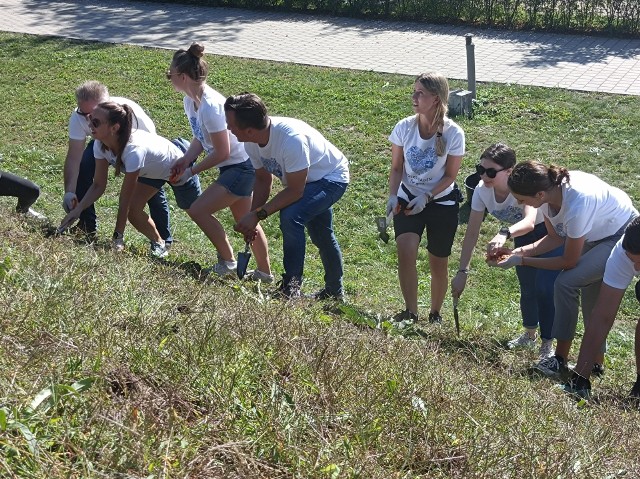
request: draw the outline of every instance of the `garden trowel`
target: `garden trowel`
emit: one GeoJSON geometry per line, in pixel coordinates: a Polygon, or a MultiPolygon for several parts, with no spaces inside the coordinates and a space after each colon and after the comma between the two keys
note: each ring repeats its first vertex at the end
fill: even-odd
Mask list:
{"type": "Polygon", "coordinates": [[[453,296],[453,304],[454,318],[455,326],[458,338],[460,335],[460,330],[459,317],[458,308],[459,296],[453,296]]]}
{"type": "Polygon", "coordinates": [[[239,252],[237,256],[237,274],[239,279],[243,279],[247,271],[248,264],[251,257],[250,246],[250,242],[246,241],[244,252],[239,252]]]}
{"type": "Polygon", "coordinates": [[[388,226],[393,223],[393,211],[386,217],[376,217],[376,225],[379,233],[379,237],[384,243],[388,243],[390,237],[387,231],[388,226]]]}

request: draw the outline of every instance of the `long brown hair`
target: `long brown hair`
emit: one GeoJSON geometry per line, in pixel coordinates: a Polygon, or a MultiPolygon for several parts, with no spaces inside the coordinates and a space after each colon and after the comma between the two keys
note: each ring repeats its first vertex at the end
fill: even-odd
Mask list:
{"type": "MultiPolygon", "coordinates": [[[[123,105],[110,101],[99,104],[97,107],[105,111],[107,115],[107,121],[110,126],[118,124],[119,128],[116,133],[117,150],[113,151],[116,155],[115,176],[119,175],[123,165],[122,156],[124,150],[130,138],[134,125],[134,120],[137,125],[137,119],[131,107],[125,104],[123,105]]],[[[102,149],[108,149],[104,143],[102,149]]]]}
{"type": "Polygon", "coordinates": [[[419,75],[415,81],[420,83],[426,90],[438,97],[439,101],[436,110],[434,118],[430,128],[436,127],[436,154],[439,156],[445,155],[446,143],[443,137],[444,121],[448,111],[448,105],[449,87],[447,78],[441,74],[436,72],[427,72],[419,75]]]}
{"type": "Polygon", "coordinates": [[[508,187],[514,193],[524,196],[535,196],[538,192],[548,191],[557,186],[561,185],[565,179],[569,182],[569,173],[566,168],[553,165],[547,166],[541,163],[533,161],[526,161],[517,164],[511,173],[508,179],[508,187]]]}

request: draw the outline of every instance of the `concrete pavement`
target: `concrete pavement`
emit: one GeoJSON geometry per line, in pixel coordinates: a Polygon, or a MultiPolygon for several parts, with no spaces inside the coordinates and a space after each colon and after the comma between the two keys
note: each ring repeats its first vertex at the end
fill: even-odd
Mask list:
{"type": "Polygon", "coordinates": [[[437,70],[450,78],[466,79],[465,34],[472,32],[476,55],[476,76],[478,81],[557,87],[569,89],[640,95],[640,40],[525,32],[514,32],[402,22],[367,21],[354,19],[252,11],[248,10],[115,0],[86,1],[4,0],[0,6],[0,30],[4,31],[138,45],[171,49],[186,48],[195,40],[205,44],[207,53],[334,67],[414,75],[422,71],[437,70]]]}

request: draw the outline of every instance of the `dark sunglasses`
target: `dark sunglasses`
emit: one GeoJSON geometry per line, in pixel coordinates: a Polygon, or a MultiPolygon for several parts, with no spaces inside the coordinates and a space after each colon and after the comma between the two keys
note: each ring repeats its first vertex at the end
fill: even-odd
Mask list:
{"type": "Polygon", "coordinates": [[[166,75],[167,80],[171,80],[173,75],[179,75],[179,73],[171,73],[170,70],[167,70],[166,75]]]}
{"type": "Polygon", "coordinates": [[[78,106],[75,110],[76,113],[81,116],[86,118],[87,117],[92,113],[86,113],[82,111],[81,111],[79,107],[78,106]]]}
{"type": "Polygon", "coordinates": [[[90,119],[90,124],[94,127],[92,128],[96,129],[100,127],[102,123],[99,119],[95,118],[90,119]]]}
{"type": "Polygon", "coordinates": [[[498,170],[494,168],[484,168],[482,165],[478,164],[475,166],[476,172],[477,174],[481,176],[484,174],[488,177],[492,179],[496,177],[497,173],[505,170],[508,168],[503,168],[499,170],[498,170]]]}

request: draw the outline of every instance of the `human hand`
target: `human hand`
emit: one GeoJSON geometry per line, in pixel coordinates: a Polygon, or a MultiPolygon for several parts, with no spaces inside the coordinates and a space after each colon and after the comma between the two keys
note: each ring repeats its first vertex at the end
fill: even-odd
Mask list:
{"type": "Polygon", "coordinates": [[[68,213],[72,210],[78,205],[78,201],[77,196],[75,193],[71,192],[66,192],[64,195],[62,205],[65,212],[68,213]]]}
{"type": "Polygon", "coordinates": [[[180,179],[183,173],[187,168],[187,161],[185,157],[183,157],[175,161],[170,170],[170,176],[169,181],[173,184],[177,183],[180,179]]]}
{"type": "Polygon", "coordinates": [[[522,266],[522,256],[516,254],[512,254],[505,257],[504,255],[500,256],[495,259],[491,260],[487,260],[487,264],[490,266],[494,266],[499,267],[506,270],[511,268],[515,266],[522,266]]]}
{"type": "Polygon", "coordinates": [[[171,184],[183,185],[185,183],[192,177],[194,176],[193,172],[192,167],[187,167],[179,177],[174,181],[170,180],[171,184]]]}
{"type": "Polygon", "coordinates": [[[427,194],[419,195],[409,202],[405,209],[405,215],[414,215],[420,213],[430,201],[432,197],[430,193],[427,194]]]}
{"type": "Polygon", "coordinates": [[[386,215],[384,216],[388,217],[391,215],[397,214],[399,210],[398,198],[397,195],[389,195],[386,208],[386,215]]]}
{"type": "Polygon", "coordinates": [[[453,297],[459,298],[465,289],[468,276],[468,274],[463,271],[458,271],[458,273],[452,278],[451,283],[451,289],[453,297]]]}
{"type": "MultiPolygon", "coordinates": [[[[506,241],[506,237],[502,234],[498,233],[494,237],[487,245],[487,257],[495,257],[501,249],[505,249],[503,247],[506,241]]],[[[506,253],[501,253],[504,254],[506,253]]]]}
{"type": "Polygon", "coordinates": [[[239,220],[234,226],[234,230],[244,235],[245,237],[250,236],[256,233],[256,227],[259,221],[255,212],[256,211],[251,211],[239,220]]]}
{"type": "Polygon", "coordinates": [[[57,230],[58,234],[63,232],[70,227],[77,221],[79,217],[81,212],[78,208],[74,208],[63,218],[57,230]]]}
{"type": "Polygon", "coordinates": [[[244,239],[245,243],[252,244],[255,239],[256,239],[257,235],[257,229],[254,229],[253,231],[248,234],[244,234],[244,239]]]}

